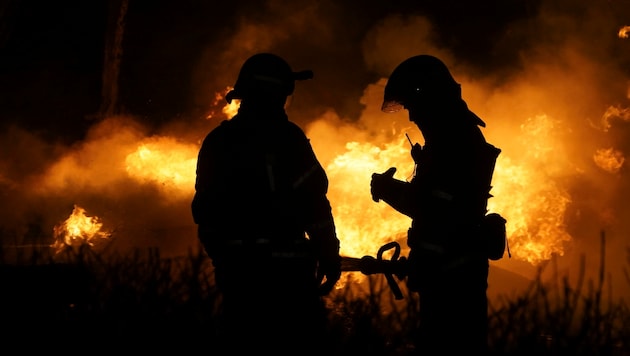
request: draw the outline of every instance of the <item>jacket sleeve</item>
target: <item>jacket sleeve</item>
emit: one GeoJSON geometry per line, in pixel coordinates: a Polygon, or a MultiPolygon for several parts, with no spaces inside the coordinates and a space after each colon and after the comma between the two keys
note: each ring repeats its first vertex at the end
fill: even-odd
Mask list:
{"type": "Polygon", "coordinates": [[[204,217],[207,217],[209,213],[209,203],[211,194],[211,188],[214,184],[211,172],[216,162],[213,156],[213,133],[211,133],[204,139],[198,155],[196,170],[195,193],[191,205],[192,214],[194,222],[199,225],[204,221],[204,217]]]}
{"type": "Polygon", "coordinates": [[[203,142],[198,154],[196,170],[195,192],[191,204],[191,210],[193,219],[197,226],[198,238],[203,245],[206,252],[211,258],[215,259],[218,249],[217,247],[219,242],[214,221],[222,219],[216,215],[220,210],[213,208],[220,199],[217,195],[217,187],[221,187],[220,178],[216,173],[220,165],[218,156],[217,155],[221,128],[218,127],[207,135],[203,142]]]}
{"type": "Polygon", "coordinates": [[[415,217],[417,210],[417,202],[416,195],[417,197],[416,187],[410,183],[394,179],[385,181],[381,199],[397,211],[409,217],[415,217]]]}
{"type": "Polygon", "coordinates": [[[340,244],[336,234],[335,225],[330,202],[327,196],[328,188],[328,179],[325,171],[318,160],[307,138],[302,133],[303,139],[302,147],[303,163],[301,166],[301,173],[297,178],[293,184],[294,190],[301,200],[299,204],[302,212],[305,230],[314,247],[316,255],[321,258],[332,257],[338,257],[340,244]]]}

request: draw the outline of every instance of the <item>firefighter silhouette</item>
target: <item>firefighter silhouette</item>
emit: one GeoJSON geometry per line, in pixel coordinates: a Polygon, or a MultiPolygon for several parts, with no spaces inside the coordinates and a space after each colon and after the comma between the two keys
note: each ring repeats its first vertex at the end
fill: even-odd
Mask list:
{"type": "Polygon", "coordinates": [[[315,350],[322,344],[327,319],[322,297],[330,292],[340,277],[341,271],[338,240],[327,194],[328,178],[302,129],[289,120],[285,110],[287,98],[293,94],[296,80],[312,79],[312,71],[294,72],[283,58],[269,53],[258,53],[247,59],[242,66],[234,87],[225,97],[228,102],[237,99],[241,101],[237,116],[224,121],[207,135],[199,151],[192,211],[194,220],[198,226],[198,236],[208,256],[212,259],[217,286],[222,296],[220,336],[230,354],[254,350],[258,353],[285,354],[298,354],[300,350],[315,350]]]}
{"type": "Polygon", "coordinates": [[[487,354],[487,303],[488,253],[483,228],[495,162],[501,150],[486,142],[480,127],[485,127],[485,123],[469,109],[462,97],[460,85],[455,81],[446,65],[438,58],[428,55],[419,55],[407,59],[398,65],[390,75],[385,88],[382,111],[390,113],[404,109],[408,110],[409,120],[417,125],[424,138],[424,147],[415,142],[410,153],[416,164],[415,176],[408,182],[393,178],[396,168],[392,167],[381,173],[373,174],[371,184],[372,197],[376,201],[383,201],[412,219],[407,241],[409,248],[407,285],[410,291],[418,293],[419,309],[418,329],[413,331],[416,349],[422,355],[449,354],[487,354]]]}

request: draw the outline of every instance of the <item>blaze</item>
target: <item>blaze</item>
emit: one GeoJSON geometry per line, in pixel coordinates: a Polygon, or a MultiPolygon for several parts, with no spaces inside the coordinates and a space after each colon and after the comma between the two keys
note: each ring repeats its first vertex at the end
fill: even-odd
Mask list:
{"type": "Polygon", "coordinates": [[[154,183],[163,191],[165,196],[175,198],[189,195],[190,189],[194,186],[195,178],[196,158],[198,146],[181,143],[171,137],[155,137],[139,143],[135,151],[127,155],[125,161],[125,166],[127,174],[134,179],[140,182],[154,183]]]}
{"type": "MultiPolygon", "coordinates": [[[[231,102],[221,106],[221,110],[222,116],[220,117],[226,117],[230,118],[234,116],[237,112],[240,105],[240,100],[234,98],[231,102]]],[[[229,85],[223,92],[219,92],[215,93],[214,99],[212,103],[212,107],[216,107],[225,100],[225,96],[234,88],[229,85]]],[[[213,118],[218,114],[213,111],[211,111],[206,117],[208,120],[213,118]]]]}
{"type": "MultiPolygon", "coordinates": [[[[495,197],[489,199],[488,212],[498,212],[508,220],[507,231],[511,253],[514,258],[535,264],[551,258],[553,254],[563,255],[564,243],[571,240],[571,236],[567,233],[564,218],[567,207],[571,200],[569,195],[557,183],[554,175],[558,175],[551,153],[561,149],[551,133],[555,121],[544,115],[529,119],[521,128],[521,140],[527,146],[522,157],[514,158],[508,149],[504,149],[496,164],[491,194],[495,197]]],[[[326,166],[330,182],[329,194],[337,227],[337,231],[342,243],[341,252],[346,256],[359,257],[368,254],[373,256],[384,243],[396,240],[406,249],[406,232],[410,225],[410,219],[383,203],[376,203],[371,199],[369,186],[372,173],[384,171],[389,167],[398,167],[395,178],[408,181],[413,176],[414,164],[410,156],[410,145],[403,133],[399,132],[394,140],[377,145],[369,142],[348,142],[345,146],[346,152],[336,155],[326,166]]],[[[326,151],[323,156],[330,156],[326,151]]]]}
{"type": "Polygon", "coordinates": [[[564,255],[564,244],[572,239],[566,228],[564,217],[571,198],[567,191],[558,184],[558,178],[566,173],[556,157],[565,157],[562,146],[551,134],[555,130],[556,121],[546,115],[540,115],[529,119],[522,125],[519,140],[524,148],[520,150],[522,156],[517,159],[510,156],[511,152],[506,147],[497,160],[491,194],[495,196],[488,201],[488,210],[501,213],[507,220],[507,228],[508,241],[513,257],[536,264],[549,259],[555,254],[564,255]]]}
{"type": "Polygon", "coordinates": [[[602,169],[610,173],[618,173],[623,165],[625,158],[622,152],[613,148],[607,148],[603,149],[599,149],[594,153],[593,159],[596,165],[602,169]]]}
{"type": "MultiPolygon", "coordinates": [[[[520,141],[527,146],[522,157],[512,158],[508,150],[503,151],[496,164],[491,194],[495,197],[489,200],[488,207],[489,212],[499,212],[508,220],[507,231],[512,257],[534,264],[550,259],[554,254],[563,255],[565,242],[572,239],[565,226],[564,217],[572,198],[557,182],[555,175],[559,175],[553,157],[563,155],[549,154],[563,149],[555,136],[551,136],[556,121],[544,114],[529,119],[521,126],[520,141]]],[[[410,155],[410,145],[407,136],[401,132],[390,142],[374,143],[370,142],[348,141],[344,144],[342,152],[335,151],[337,146],[329,143],[315,148],[319,156],[332,158],[323,163],[330,181],[328,194],[333,210],[338,235],[341,241],[341,255],[359,257],[366,255],[374,256],[381,246],[391,241],[401,241],[403,253],[407,253],[405,241],[410,219],[383,203],[377,203],[372,200],[369,186],[372,173],[384,171],[389,167],[398,167],[395,178],[408,181],[412,178],[415,167],[410,155]]],[[[327,142],[331,137],[317,138],[318,133],[313,131],[306,133],[316,141],[327,142]]]]}
{"type": "Polygon", "coordinates": [[[222,113],[228,117],[230,117],[234,116],[237,112],[240,105],[240,100],[236,99],[235,99],[230,103],[229,103],[223,107],[222,112],[222,113]]]}
{"type": "Polygon", "coordinates": [[[64,247],[73,246],[78,246],[86,244],[90,246],[94,246],[99,243],[108,239],[112,236],[111,232],[103,230],[103,224],[98,216],[88,216],[85,209],[75,204],[71,215],[64,221],[54,227],[54,235],[55,241],[51,246],[58,252],[62,251],[64,247]]]}
{"type": "MultiPolygon", "coordinates": [[[[370,182],[372,173],[379,172],[385,167],[413,167],[413,162],[410,157],[408,143],[404,137],[397,141],[380,146],[365,142],[348,142],[345,147],[347,151],[335,157],[326,167],[330,182],[328,195],[333,207],[337,233],[341,241],[341,253],[346,256],[359,257],[366,255],[375,255],[379,247],[393,240],[398,240],[406,236],[406,232],[410,224],[410,220],[407,216],[400,214],[384,203],[376,203],[371,199],[370,182]]],[[[411,171],[401,175],[398,171],[395,178],[404,180],[411,177],[411,171]]]]}
{"type": "Polygon", "coordinates": [[[630,26],[624,26],[619,30],[618,34],[619,38],[629,38],[630,30],[630,26]]]}
{"type": "MultiPolygon", "coordinates": [[[[550,259],[554,254],[564,255],[565,243],[572,240],[564,220],[572,196],[559,184],[572,166],[567,162],[557,161],[571,155],[564,152],[561,138],[552,136],[559,121],[545,115],[539,115],[526,120],[519,133],[512,133],[510,144],[496,144],[503,150],[496,163],[491,192],[493,196],[488,203],[488,212],[498,212],[507,219],[508,241],[513,258],[535,264],[550,259]]],[[[377,203],[372,200],[369,186],[372,173],[381,172],[390,167],[398,167],[395,178],[410,181],[414,172],[414,163],[410,156],[410,142],[403,130],[393,133],[390,139],[374,139],[357,128],[343,133],[340,144],[332,141],[329,134],[338,128],[334,127],[323,134],[312,128],[306,134],[321,146],[314,147],[326,170],[330,181],[328,196],[331,202],[338,235],[341,241],[341,254],[350,257],[374,256],[380,247],[391,241],[399,241],[404,253],[406,249],[406,233],[411,223],[409,218],[399,213],[384,203],[377,203]]],[[[124,172],[137,183],[155,185],[166,199],[189,200],[193,194],[198,144],[183,143],[172,137],[160,136],[140,139],[124,154],[124,172]]],[[[86,217],[84,209],[77,206],[71,217],[55,229],[56,246],[84,241],[90,243],[95,238],[108,237],[97,217],[86,217]]],[[[612,171],[620,169],[625,158],[615,150],[602,149],[596,152],[593,159],[603,170],[612,171]]],[[[239,106],[234,101],[222,110],[231,118],[239,106]]],[[[489,137],[490,143],[496,141],[489,137]]]]}

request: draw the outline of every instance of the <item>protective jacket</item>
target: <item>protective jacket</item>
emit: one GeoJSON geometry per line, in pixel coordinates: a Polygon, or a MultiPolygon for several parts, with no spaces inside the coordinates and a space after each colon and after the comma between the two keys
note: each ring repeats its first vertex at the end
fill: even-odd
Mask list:
{"type": "Polygon", "coordinates": [[[487,143],[479,127],[486,124],[469,109],[461,97],[461,89],[442,60],[430,55],[417,55],[409,58],[397,66],[389,77],[385,90],[382,111],[395,112],[402,109],[408,110],[410,120],[418,125],[425,139],[425,146],[414,145],[411,153],[417,165],[415,177],[409,183],[393,179],[394,167],[382,174],[373,175],[371,186],[373,200],[383,200],[400,212],[412,218],[412,224],[408,234],[409,255],[407,261],[408,268],[407,285],[410,290],[419,292],[419,320],[415,343],[417,354],[487,354],[488,319],[487,290],[488,284],[489,258],[498,258],[504,238],[504,219],[497,214],[487,214],[487,205],[495,163],[500,150],[487,143]],[[490,248],[490,232],[497,232],[499,248],[490,248]]]}
{"type": "Polygon", "coordinates": [[[207,135],[199,152],[197,167],[196,191],[192,204],[193,217],[199,228],[199,236],[208,254],[216,264],[247,247],[259,254],[290,254],[312,251],[315,258],[338,256],[339,242],[336,236],[330,203],[327,198],[328,180],[324,170],[318,161],[308,139],[300,127],[289,121],[283,109],[271,114],[242,109],[230,120],[226,120],[207,135]],[[308,240],[308,250],[300,247],[308,240]]]}
{"type": "Polygon", "coordinates": [[[385,189],[382,199],[398,211],[412,218],[412,224],[408,236],[408,245],[419,262],[424,265],[424,269],[432,270],[453,268],[472,259],[483,260],[487,259],[485,241],[481,235],[481,226],[487,211],[487,205],[495,163],[500,150],[486,142],[478,126],[466,125],[459,130],[450,133],[452,141],[446,142],[441,141],[429,142],[417,152],[414,158],[417,164],[416,173],[410,182],[390,180],[390,187],[385,189]]]}

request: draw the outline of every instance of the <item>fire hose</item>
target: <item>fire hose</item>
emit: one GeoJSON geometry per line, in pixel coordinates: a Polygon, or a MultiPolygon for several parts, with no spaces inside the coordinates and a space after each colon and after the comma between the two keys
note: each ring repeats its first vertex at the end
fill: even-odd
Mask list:
{"type": "Polygon", "coordinates": [[[407,274],[407,258],[400,255],[401,247],[397,242],[393,241],[380,247],[375,257],[367,255],[360,258],[343,256],[341,260],[341,270],[347,272],[359,271],[365,275],[382,274],[384,275],[391,290],[397,300],[404,299],[401,290],[393,276],[396,276],[399,280],[403,280],[407,274]],[[386,251],[394,249],[390,260],[383,259],[383,255],[386,251]]]}

